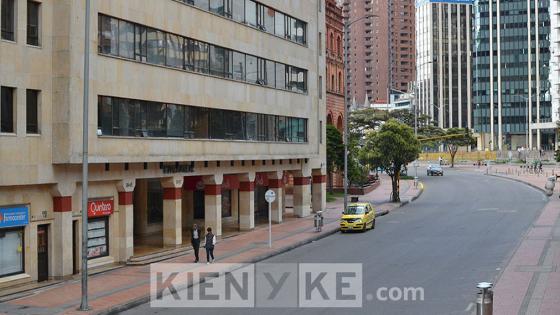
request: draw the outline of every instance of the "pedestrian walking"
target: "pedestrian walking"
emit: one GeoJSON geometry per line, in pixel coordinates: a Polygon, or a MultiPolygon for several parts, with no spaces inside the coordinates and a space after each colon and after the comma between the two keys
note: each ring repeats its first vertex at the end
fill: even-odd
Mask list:
{"type": "Polygon", "coordinates": [[[443,158],[440,156],[439,157],[438,159],[440,167],[443,163],[441,162],[443,162],[443,158]]]}
{"type": "Polygon", "coordinates": [[[192,229],[191,236],[191,243],[194,251],[195,257],[195,263],[199,263],[199,250],[200,246],[201,232],[197,224],[194,224],[192,229]]]}
{"type": "Polygon", "coordinates": [[[207,233],[205,237],[205,246],[207,258],[207,264],[211,263],[215,260],[214,255],[214,247],[216,243],[216,236],[212,233],[212,229],[213,228],[209,227],[207,229],[207,233]]]}

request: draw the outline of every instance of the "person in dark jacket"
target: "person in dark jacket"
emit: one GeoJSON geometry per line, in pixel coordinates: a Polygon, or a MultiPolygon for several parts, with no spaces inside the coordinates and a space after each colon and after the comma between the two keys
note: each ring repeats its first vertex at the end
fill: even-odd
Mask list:
{"type": "Polygon", "coordinates": [[[191,234],[191,243],[194,251],[195,257],[195,263],[199,263],[199,252],[200,244],[201,236],[202,238],[201,232],[197,224],[194,224],[193,227],[191,234]]]}
{"type": "Polygon", "coordinates": [[[214,247],[216,243],[216,237],[212,232],[212,228],[208,226],[207,231],[205,238],[205,246],[207,258],[207,264],[212,263],[214,260],[214,247]]]}

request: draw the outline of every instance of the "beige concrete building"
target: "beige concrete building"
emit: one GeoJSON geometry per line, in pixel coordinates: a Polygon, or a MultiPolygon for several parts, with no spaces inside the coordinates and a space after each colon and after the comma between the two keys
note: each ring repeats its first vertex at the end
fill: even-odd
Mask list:
{"type": "MultiPolygon", "coordinates": [[[[326,66],[324,52],[325,17],[323,0],[238,0],[210,1],[92,0],[91,27],[89,133],[90,174],[88,250],[91,266],[128,262],[133,257],[156,251],[173,250],[190,243],[190,228],[194,222],[213,229],[216,235],[252,229],[269,214],[264,194],[267,189],[275,190],[279,198],[272,204],[272,221],[281,223],[288,204],[296,216],[302,217],[325,207],[325,100],[323,76],[326,66]]],[[[85,12],[84,1],[64,0],[1,0],[0,77],[1,95],[0,130],[0,288],[19,283],[65,277],[79,272],[81,195],[83,63],[85,12]]]]}

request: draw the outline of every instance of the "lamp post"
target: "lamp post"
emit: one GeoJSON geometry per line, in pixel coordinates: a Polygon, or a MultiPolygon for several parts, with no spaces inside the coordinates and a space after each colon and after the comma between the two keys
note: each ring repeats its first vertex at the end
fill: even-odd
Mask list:
{"type": "MultiPolygon", "coordinates": [[[[347,80],[345,89],[344,90],[344,132],[343,136],[344,140],[344,209],[346,209],[348,204],[348,135],[348,120],[349,106],[348,99],[349,75],[349,61],[348,54],[350,42],[349,39],[349,35],[350,27],[355,23],[362,20],[379,16],[372,14],[368,14],[352,21],[349,21],[349,18],[344,18],[344,30],[343,28],[344,36],[344,67],[345,79],[347,80]]],[[[343,5],[340,1],[339,6],[343,5]]]]}
{"type": "Polygon", "coordinates": [[[90,0],[85,0],[85,43],[84,56],[83,109],[83,134],[82,181],[82,207],[81,211],[82,229],[82,266],[81,271],[82,275],[81,280],[81,292],[82,290],[80,311],[89,311],[88,300],[88,266],[87,253],[88,231],[88,218],[87,214],[88,194],[88,113],[89,107],[88,103],[89,97],[89,63],[90,41],[90,0]]]}

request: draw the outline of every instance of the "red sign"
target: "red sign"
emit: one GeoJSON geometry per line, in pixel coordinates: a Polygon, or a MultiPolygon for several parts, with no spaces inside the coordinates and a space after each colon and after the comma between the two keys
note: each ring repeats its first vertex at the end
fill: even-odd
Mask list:
{"type": "Polygon", "coordinates": [[[88,201],[88,218],[92,218],[106,216],[113,214],[114,204],[113,200],[95,200],[93,201],[88,201]]]}

